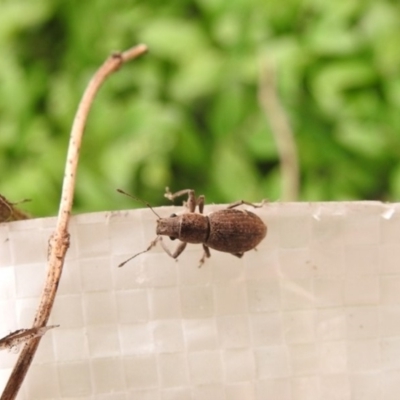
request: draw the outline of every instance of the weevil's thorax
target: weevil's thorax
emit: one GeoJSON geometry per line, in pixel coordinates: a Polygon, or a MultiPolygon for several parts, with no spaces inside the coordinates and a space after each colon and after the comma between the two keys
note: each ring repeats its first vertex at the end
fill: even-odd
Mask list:
{"type": "Polygon", "coordinates": [[[194,213],[186,213],[181,216],[180,240],[185,242],[194,244],[203,243],[207,241],[209,234],[210,229],[209,225],[209,221],[208,217],[200,214],[194,213]]]}
{"type": "Polygon", "coordinates": [[[209,233],[209,221],[206,216],[194,213],[184,213],[186,214],[177,215],[173,214],[170,218],[162,218],[157,221],[157,226],[156,231],[157,235],[163,235],[168,236],[172,239],[178,239],[184,242],[196,244],[199,243],[203,243],[207,240],[209,233]]]}

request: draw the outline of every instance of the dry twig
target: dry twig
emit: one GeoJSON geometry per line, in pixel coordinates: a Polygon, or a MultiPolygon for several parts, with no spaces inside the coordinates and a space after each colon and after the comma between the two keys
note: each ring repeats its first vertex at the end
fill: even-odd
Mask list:
{"type": "Polygon", "coordinates": [[[289,120],[281,103],[277,94],[274,69],[266,64],[261,71],[259,90],[259,100],[270,124],[278,150],[281,165],[282,191],[281,201],[296,201],[298,198],[299,184],[299,169],[297,149],[294,137],[289,120]]]}
{"type": "MultiPolygon", "coordinates": [[[[46,280],[34,321],[33,328],[41,328],[46,326],[53,305],[61,274],[65,256],[69,243],[68,225],[72,207],[79,153],[84,129],[90,108],[97,92],[102,84],[109,75],[119,69],[121,65],[145,53],[148,48],[144,45],[139,45],[121,53],[116,53],[110,56],[97,71],[89,83],[79,105],[72,127],[68,151],[60,205],[55,232],[50,239],[50,252],[46,280]]],[[[32,339],[25,345],[20,354],[0,400],[11,400],[15,398],[26,374],[39,344],[41,336],[32,339]]]]}

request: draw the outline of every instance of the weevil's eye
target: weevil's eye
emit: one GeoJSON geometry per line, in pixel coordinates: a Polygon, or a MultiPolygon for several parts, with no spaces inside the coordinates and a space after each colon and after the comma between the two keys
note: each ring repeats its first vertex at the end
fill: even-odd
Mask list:
{"type": "Polygon", "coordinates": [[[178,216],[174,213],[173,212],[170,216],[170,218],[173,218],[178,216]]]}
{"type": "Polygon", "coordinates": [[[170,236],[170,238],[169,236],[170,240],[176,240],[176,237],[170,236]]]}

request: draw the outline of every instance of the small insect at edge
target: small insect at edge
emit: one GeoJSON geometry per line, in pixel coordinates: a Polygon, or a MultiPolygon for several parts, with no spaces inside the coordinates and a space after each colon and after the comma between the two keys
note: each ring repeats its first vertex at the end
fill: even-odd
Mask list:
{"type": "Polygon", "coordinates": [[[237,257],[241,258],[245,252],[254,249],[265,237],[267,233],[267,227],[257,215],[247,210],[239,210],[234,208],[244,204],[257,208],[263,207],[265,200],[259,206],[242,200],[229,205],[226,209],[216,211],[206,215],[203,214],[205,199],[203,195],[196,197],[193,189],[182,190],[172,194],[167,186],[165,197],[172,201],[176,198],[188,194],[188,198],[184,205],[189,211],[180,215],[172,214],[166,218],[160,217],[148,203],[119,189],[116,190],[143,203],[152,210],[157,217],[156,237],[145,250],[138,253],[118,265],[121,267],[134,258],[149,251],[159,242],[166,253],[175,260],[185,250],[187,243],[196,244],[202,244],[204,252],[201,258],[199,267],[211,256],[209,248],[219,251],[229,253],[237,257]],[[163,236],[167,236],[172,240],[179,239],[181,243],[177,247],[174,252],[170,251],[163,241],[163,236]],[[198,213],[195,212],[198,206],[198,213]]]}

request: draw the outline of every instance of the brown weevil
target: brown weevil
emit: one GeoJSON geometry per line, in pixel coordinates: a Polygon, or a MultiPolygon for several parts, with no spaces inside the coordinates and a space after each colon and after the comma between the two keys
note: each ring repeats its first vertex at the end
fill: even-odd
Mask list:
{"type": "MultiPolygon", "coordinates": [[[[237,257],[241,258],[245,252],[254,249],[265,237],[267,233],[267,228],[263,221],[255,214],[246,210],[233,209],[243,204],[247,204],[256,208],[264,204],[257,205],[241,200],[230,205],[225,209],[213,212],[207,215],[203,214],[205,198],[202,194],[196,198],[194,190],[190,189],[181,190],[173,194],[166,188],[165,197],[171,200],[184,195],[188,195],[188,199],[184,204],[189,211],[179,215],[173,214],[166,218],[159,217],[149,204],[144,202],[158,216],[156,231],[157,236],[150,244],[146,250],[136,254],[119,265],[119,268],[135,257],[148,251],[160,242],[163,249],[169,256],[175,259],[183,252],[186,247],[187,243],[196,244],[202,244],[204,251],[199,267],[203,264],[206,258],[210,257],[210,248],[219,251],[229,253],[237,257]],[[167,236],[172,240],[179,239],[181,243],[172,253],[162,240],[163,236],[167,236]],[[198,213],[195,212],[198,206],[198,213]]],[[[136,199],[136,198],[118,189],[118,191],[136,199]]]]}

